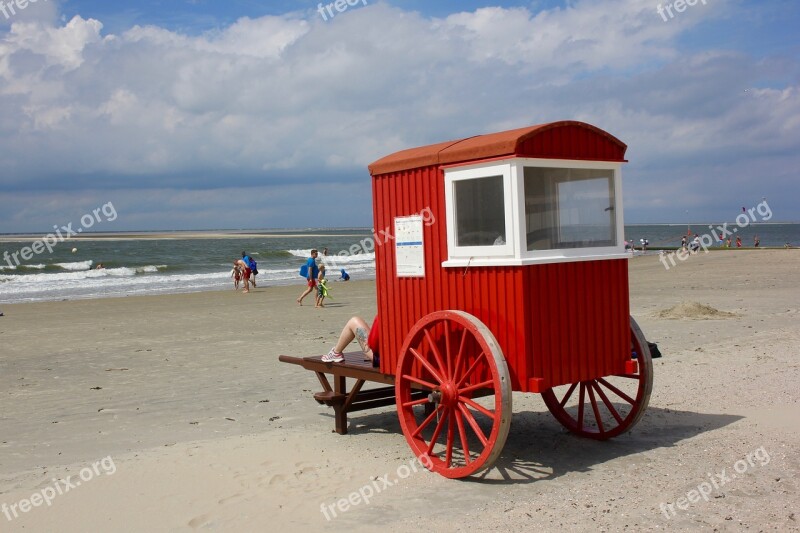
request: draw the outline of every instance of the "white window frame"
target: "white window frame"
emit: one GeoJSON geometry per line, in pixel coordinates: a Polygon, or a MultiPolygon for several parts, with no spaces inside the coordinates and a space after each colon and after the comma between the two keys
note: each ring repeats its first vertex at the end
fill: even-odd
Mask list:
{"type": "Polygon", "coordinates": [[[495,162],[445,170],[445,193],[448,253],[450,260],[460,260],[467,261],[472,257],[479,257],[485,260],[501,260],[501,265],[505,261],[513,260],[518,254],[518,238],[516,234],[517,207],[514,201],[511,167],[508,163],[500,164],[495,162]],[[506,241],[505,245],[475,246],[457,246],[456,241],[455,184],[460,181],[489,177],[502,176],[503,184],[505,213],[506,241]]]}
{"type": "Polygon", "coordinates": [[[521,265],[628,258],[624,245],[624,230],[621,162],[520,158],[509,158],[478,164],[445,168],[445,191],[448,255],[448,259],[441,264],[445,267],[490,266],[517,266],[521,265]],[[616,230],[616,246],[537,250],[528,251],[525,215],[524,167],[532,167],[612,170],[614,189],[614,211],[616,230]],[[480,246],[476,247],[456,246],[455,224],[454,181],[503,175],[506,213],[507,243],[503,246],[480,246]]]}

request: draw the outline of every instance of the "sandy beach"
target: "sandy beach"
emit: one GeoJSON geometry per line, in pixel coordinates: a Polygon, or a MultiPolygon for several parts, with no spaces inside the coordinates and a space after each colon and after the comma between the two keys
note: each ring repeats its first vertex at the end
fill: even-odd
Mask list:
{"type": "Polygon", "coordinates": [[[800,253],[796,250],[749,250],[695,255],[667,271],[654,254],[631,259],[631,311],[650,341],[657,342],[664,357],[654,361],[655,381],[649,409],[637,427],[612,441],[597,442],[572,436],[553,418],[538,395],[514,393],[514,416],[506,445],[494,468],[475,478],[453,481],[428,472],[414,462],[392,407],[351,414],[349,435],[334,434],[332,411],[311,399],[320,386],[312,373],[278,361],[279,354],[303,356],[327,352],[348,317],[357,314],[371,319],[375,312],[374,282],[336,283],[329,307],[316,310],[310,297],[302,308],[293,304],[302,286],[260,287],[246,295],[231,290],[191,294],[3,305],[0,326],[0,531],[357,531],[584,530],[631,531],[652,530],[783,531],[800,529],[800,408],[800,253]],[[320,509],[352,494],[366,494],[371,486],[372,496],[326,516],[320,509]],[[699,485],[714,481],[711,495],[692,501],[699,485]],[[48,503],[32,496],[53,493],[48,503]]]}

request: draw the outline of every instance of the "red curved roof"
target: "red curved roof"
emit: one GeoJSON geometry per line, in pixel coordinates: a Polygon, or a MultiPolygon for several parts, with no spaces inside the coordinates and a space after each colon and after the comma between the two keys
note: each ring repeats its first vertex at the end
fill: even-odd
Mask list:
{"type": "Polygon", "coordinates": [[[614,136],[590,124],[576,121],[559,121],[435,144],[400,151],[384,157],[369,165],[370,174],[377,175],[429,166],[472,162],[506,156],[512,156],[553,159],[568,159],[623,162],[627,146],[614,136]]]}

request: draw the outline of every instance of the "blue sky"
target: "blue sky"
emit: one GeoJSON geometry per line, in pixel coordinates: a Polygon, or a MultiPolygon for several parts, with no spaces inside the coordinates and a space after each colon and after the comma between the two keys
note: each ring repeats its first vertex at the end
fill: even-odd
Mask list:
{"type": "Polygon", "coordinates": [[[625,214],[629,223],[733,220],[743,205],[753,206],[767,196],[776,221],[800,221],[800,38],[800,3],[792,1],[699,0],[665,22],[656,10],[675,1],[607,0],[484,2],[365,1],[325,21],[312,1],[37,1],[7,17],[0,18],[0,233],[49,231],[111,201],[119,213],[114,230],[371,226],[371,205],[368,163],[398,149],[555,120],[584,120],[607,130],[627,143],[629,164],[624,167],[625,214]]]}

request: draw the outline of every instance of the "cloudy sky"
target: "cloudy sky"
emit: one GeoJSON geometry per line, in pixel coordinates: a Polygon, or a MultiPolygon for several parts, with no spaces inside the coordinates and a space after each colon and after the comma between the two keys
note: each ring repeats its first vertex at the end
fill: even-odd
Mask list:
{"type": "Polygon", "coordinates": [[[362,0],[325,20],[313,1],[205,0],[40,0],[30,3],[1,0],[0,27],[0,232],[45,232],[112,201],[120,217],[107,230],[327,227],[371,226],[371,194],[367,164],[398,149],[556,120],[584,120],[608,131],[628,144],[628,163],[624,168],[626,223],[733,220],[743,206],[753,207],[765,196],[777,220],[800,222],[800,3],[795,0],[700,0],[678,12],[669,0],[485,1],[362,0]]]}

